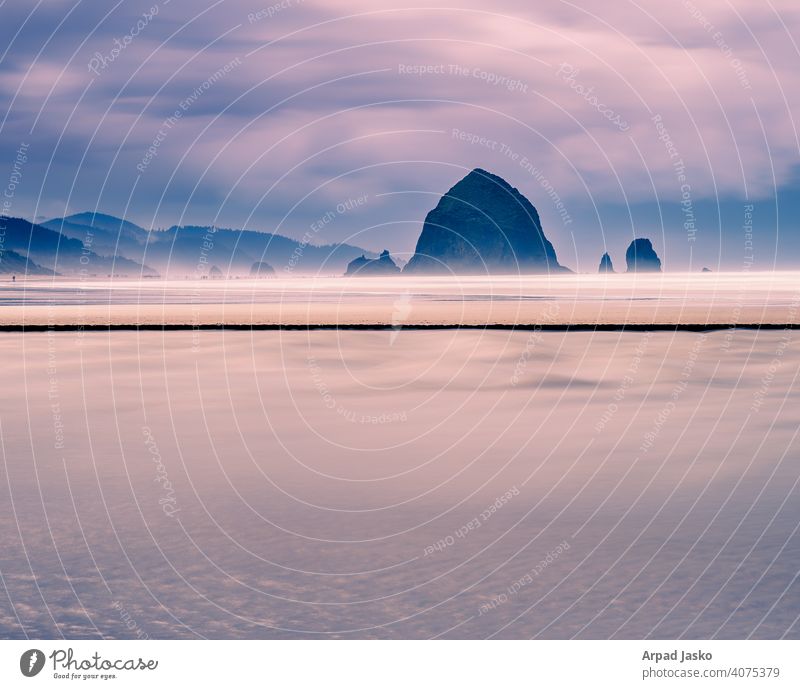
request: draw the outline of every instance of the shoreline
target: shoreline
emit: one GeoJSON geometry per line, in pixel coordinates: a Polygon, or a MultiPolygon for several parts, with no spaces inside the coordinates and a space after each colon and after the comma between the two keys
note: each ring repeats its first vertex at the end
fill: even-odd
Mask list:
{"type": "Polygon", "coordinates": [[[735,324],[713,323],[678,323],[582,324],[506,324],[502,323],[482,324],[405,324],[401,326],[380,323],[370,324],[354,324],[350,323],[336,324],[321,323],[317,324],[269,324],[215,323],[193,324],[188,323],[146,324],[123,323],[103,324],[0,324],[0,332],[100,332],[123,331],[191,331],[195,330],[212,331],[391,331],[487,330],[492,331],[603,332],[710,332],[730,330],[800,330],[800,323],[749,323],[735,324]]]}

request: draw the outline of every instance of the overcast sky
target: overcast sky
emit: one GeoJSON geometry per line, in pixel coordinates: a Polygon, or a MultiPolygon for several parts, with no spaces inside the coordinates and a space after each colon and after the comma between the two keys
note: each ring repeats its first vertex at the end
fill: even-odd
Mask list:
{"type": "Polygon", "coordinates": [[[752,204],[754,269],[800,265],[799,139],[796,118],[800,96],[800,6],[774,0],[542,1],[455,2],[459,7],[437,9],[443,2],[383,0],[264,0],[165,0],[98,2],[8,0],[0,5],[0,148],[8,213],[33,219],[97,209],[152,227],[194,223],[275,231],[298,238],[311,230],[315,243],[344,241],[406,255],[413,250],[425,214],[445,191],[474,166],[491,170],[521,190],[537,207],[562,264],[593,272],[606,248],[620,264],[632,236],[650,236],[669,269],[723,267],[737,270],[749,264],[747,207],[752,204]]]}

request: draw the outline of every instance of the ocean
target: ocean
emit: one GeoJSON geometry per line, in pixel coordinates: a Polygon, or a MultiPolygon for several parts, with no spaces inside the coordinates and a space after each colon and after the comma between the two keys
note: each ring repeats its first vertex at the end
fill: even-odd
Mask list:
{"type": "MultiPolygon", "coordinates": [[[[0,586],[0,635],[8,638],[800,638],[796,601],[800,595],[800,504],[798,456],[800,346],[796,330],[573,332],[446,329],[428,332],[409,328],[416,307],[435,320],[443,297],[404,300],[391,290],[389,298],[345,298],[347,315],[402,312],[388,331],[238,331],[216,330],[0,333],[4,401],[0,418],[0,586]]],[[[10,305],[58,321],[95,307],[123,324],[125,304],[55,297],[45,290],[35,304],[10,305]]],[[[500,309],[550,308],[552,323],[577,309],[585,323],[589,290],[575,303],[562,283],[563,299],[552,293],[496,301],[500,309]]],[[[737,302],[740,286],[734,284],[714,302],[751,320],[765,293],[755,290],[737,302]]],[[[792,285],[786,280],[768,307],[792,315],[792,285]]],[[[136,296],[128,306],[156,319],[161,302],[136,296]]],[[[637,314],[678,308],[670,297],[647,307],[623,299],[637,314]]],[[[683,299],[684,310],[726,319],[707,302],[683,299]]],[[[457,303],[478,321],[487,303],[480,295],[457,303]]],[[[433,294],[429,285],[411,285],[412,295],[433,294]]],[[[315,317],[332,307],[311,304],[315,317]]],[[[234,291],[229,282],[207,289],[234,291]]]]}

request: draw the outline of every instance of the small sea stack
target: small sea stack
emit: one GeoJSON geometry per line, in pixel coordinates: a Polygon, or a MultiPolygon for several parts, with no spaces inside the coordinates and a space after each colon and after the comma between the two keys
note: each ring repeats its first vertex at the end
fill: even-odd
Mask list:
{"type": "Polygon", "coordinates": [[[252,264],[249,273],[251,277],[269,277],[275,275],[275,270],[270,264],[262,261],[259,261],[252,264]]]}
{"type": "Polygon", "coordinates": [[[637,238],[631,243],[626,252],[627,272],[661,272],[661,262],[652,245],[652,242],[646,238],[637,238]]]}
{"type": "Polygon", "coordinates": [[[604,253],[601,259],[598,270],[599,274],[608,274],[615,273],[610,255],[608,253],[604,253]]]}
{"type": "Polygon", "coordinates": [[[367,276],[396,275],[400,273],[400,269],[392,259],[388,250],[384,250],[380,255],[378,259],[368,259],[363,255],[355,259],[348,264],[345,274],[345,276],[367,276]]]}

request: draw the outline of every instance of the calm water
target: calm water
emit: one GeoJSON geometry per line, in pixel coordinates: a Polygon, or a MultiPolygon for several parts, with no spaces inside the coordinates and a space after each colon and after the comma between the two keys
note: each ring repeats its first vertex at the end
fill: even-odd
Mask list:
{"type": "Polygon", "coordinates": [[[484,638],[800,637],[800,506],[798,449],[800,345],[797,332],[635,333],[398,332],[2,334],[0,505],[0,634],[4,637],[457,637],[484,638]]]}

